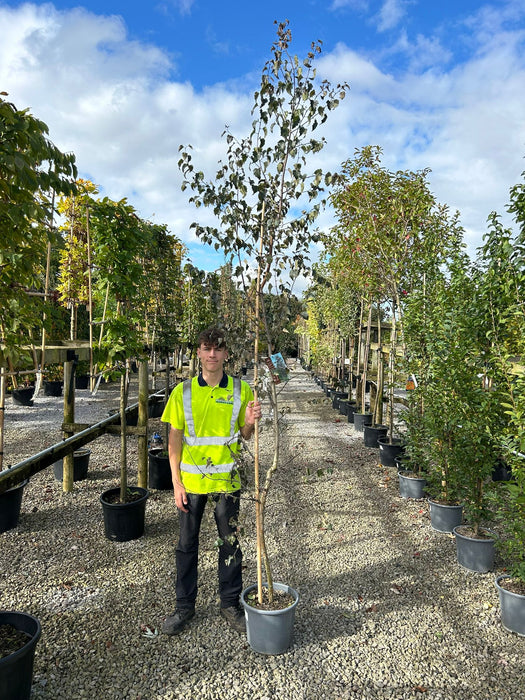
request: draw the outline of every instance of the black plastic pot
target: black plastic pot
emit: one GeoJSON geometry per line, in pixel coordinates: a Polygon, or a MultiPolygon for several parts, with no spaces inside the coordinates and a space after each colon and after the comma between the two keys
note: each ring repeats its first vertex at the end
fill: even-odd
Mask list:
{"type": "Polygon", "coordinates": [[[452,533],[455,527],[461,525],[462,520],[463,506],[455,504],[443,504],[429,499],[431,527],[438,532],[447,533],[452,533]]]}
{"type": "Polygon", "coordinates": [[[11,625],[28,636],[28,642],[17,651],[0,659],[0,699],[5,700],[29,700],[31,693],[35,647],[41,635],[41,626],[38,619],[26,613],[11,611],[0,611],[0,625],[11,625]]]}
{"type": "Polygon", "coordinates": [[[79,390],[84,390],[88,389],[89,384],[89,380],[90,378],[88,374],[82,374],[80,375],[76,375],[75,380],[75,388],[79,390]]]}
{"type": "Polygon", "coordinates": [[[339,410],[339,403],[340,399],[346,399],[348,396],[348,392],[334,391],[332,394],[332,407],[337,410],[339,410]]]}
{"type": "Polygon", "coordinates": [[[50,397],[60,397],[62,394],[63,381],[55,380],[51,381],[44,381],[44,395],[50,397]]]}
{"type": "Polygon", "coordinates": [[[375,448],[379,448],[378,438],[385,436],[388,430],[388,426],[382,425],[372,425],[364,424],[364,445],[368,447],[375,448]]]}
{"type": "Polygon", "coordinates": [[[13,390],[12,395],[13,404],[23,406],[33,406],[34,385],[27,387],[23,387],[13,390]]]}
{"type": "MultiPolygon", "coordinates": [[[[73,453],[73,461],[74,467],[73,478],[73,482],[82,480],[86,478],[88,473],[89,460],[91,452],[88,448],[78,450],[73,453]]],[[[62,481],[63,479],[63,460],[60,460],[54,464],[54,475],[57,480],[62,481]]]]}
{"type": "Polygon", "coordinates": [[[0,533],[5,532],[17,526],[19,519],[24,488],[28,482],[28,479],[0,494],[0,533]]]}
{"type": "Polygon", "coordinates": [[[511,578],[507,575],[501,575],[496,578],[495,585],[498,592],[501,612],[501,620],[504,628],[521,636],[525,637],[525,596],[508,590],[501,585],[504,579],[511,578]]]}
{"type": "Polygon", "coordinates": [[[391,443],[388,438],[385,436],[378,439],[380,455],[380,462],[383,466],[392,467],[396,466],[395,459],[403,453],[404,449],[404,445],[400,438],[393,438],[391,443]]]}
{"type": "Polygon", "coordinates": [[[512,472],[510,468],[502,461],[498,461],[493,467],[492,476],[492,480],[497,482],[500,481],[507,481],[511,480],[512,476],[512,472]]]}
{"type": "Polygon", "coordinates": [[[148,483],[150,488],[160,490],[168,490],[173,488],[172,476],[168,456],[162,448],[154,448],[148,451],[149,469],[149,478],[148,483]]]}
{"type": "Polygon", "coordinates": [[[398,471],[399,485],[399,493],[401,498],[421,499],[425,496],[426,479],[421,477],[417,477],[408,472],[398,471]]]}
{"type": "Polygon", "coordinates": [[[353,421],[355,429],[362,432],[365,425],[371,425],[373,417],[372,413],[362,413],[354,412],[353,417],[353,421]]]}
{"type": "Polygon", "coordinates": [[[164,410],[164,397],[160,396],[156,396],[148,403],[148,418],[160,418],[164,410]]]}
{"type": "Polygon", "coordinates": [[[494,532],[485,529],[487,536],[483,538],[474,538],[462,532],[462,526],[458,526],[453,529],[456,542],[457,560],[460,565],[469,570],[481,573],[485,573],[492,570],[494,562],[495,548],[494,532]]]}
{"type": "Polygon", "coordinates": [[[354,422],[354,414],[356,410],[356,403],[354,400],[350,402],[348,402],[347,409],[347,422],[353,424],[354,422]]]}
{"type": "Polygon", "coordinates": [[[112,503],[111,499],[119,496],[120,488],[117,487],[104,492],[100,497],[103,510],[105,535],[108,539],[121,542],[137,539],[143,535],[145,523],[145,514],[146,502],[149,494],[147,490],[139,487],[130,487],[131,492],[140,494],[140,498],[126,503],[112,503]]]}

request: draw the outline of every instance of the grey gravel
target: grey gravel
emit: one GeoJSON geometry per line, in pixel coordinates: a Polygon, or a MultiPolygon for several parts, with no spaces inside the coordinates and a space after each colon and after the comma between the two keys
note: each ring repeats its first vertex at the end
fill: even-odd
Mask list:
{"type": "MultiPolygon", "coordinates": [[[[396,471],[379,466],[377,450],[364,447],[362,436],[337,413],[308,375],[298,367],[280,397],[287,408],[283,468],[277,473],[267,510],[267,539],[276,578],[300,591],[293,644],[285,654],[271,658],[256,654],[219,616],[216,572],[215,527],[211,510],[204,517],[200,558],[200,584],[197,614],[185,632],[177,638],[154,634],[174,607],[174,548],[177,537],[177,517],[170,491],[152,491],[147,506],[145,535],[137,541],[116,544],[104,538],[100,493],[117,484],[119,437],[106,435],[93,443],[88,480],[76,482],[73,494],[64,494],[50,467],[32,478],[25,490],[19,527],[0,535],[0,608],[24,610],[39,617],[44,632],[37,646],[32,697],[51,700],[86,698],[168,700],[176,698],[255,700],[301,700],[367,698],[448,700],[465,699],[504,700],[525,698],[525,640],[502,629],[494,577],[505,564],[497,557],[495,572],[474,575],[457,565],[454,538],[431,531],[427,502],[400,499],[396,471]]],[[[60,440],[61,399],[37,398],[33,408],[7,406],[6,463],[14,463],[60,440]]],[[[117,405],[117,388],[110,385],[93,397],[86,391],[77,392],[77,421],[96,421],[117,405]]],[[[248,488],[242,507],[246,531],[243,541],[246,586],[255,580],[254,514],[248,488]]],[[[136,473],[136,439],[131,438],[129,459],[132,475],[136,473]]],[[[159,420],[151,420],[150,433],[161,426],[159,420]]],[[[267,450],[269,438],[263,430],[263,448],[267,450]]]]}

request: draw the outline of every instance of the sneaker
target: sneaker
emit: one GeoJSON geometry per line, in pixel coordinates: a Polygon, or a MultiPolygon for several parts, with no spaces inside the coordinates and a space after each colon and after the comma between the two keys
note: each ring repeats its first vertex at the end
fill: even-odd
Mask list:
{"type": "Polygon", "coordinates": [[[169,635],[175,635],[181,632],[189,621],[195,616],[195,609],[185,608],[177,608],[172,615],[167,617],[164,621],[161,629],[164,634],[169,635]]]}
{"type": "Polygon", "coordinates": [[[220,609],[220,615],[226,620],[230,626],[238,632],[242,633],[246,631],[245,613],[239,604],[238,605],[220,609]]]}

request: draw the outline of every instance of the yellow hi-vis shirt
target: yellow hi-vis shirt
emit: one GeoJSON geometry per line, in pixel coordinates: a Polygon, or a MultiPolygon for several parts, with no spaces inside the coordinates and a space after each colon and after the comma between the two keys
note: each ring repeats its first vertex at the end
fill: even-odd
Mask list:
{"type": "Polygon", "coordinates": [[[161,420],[168,423],[174,428],[183,430],[183,444],[180,468],[182,482],[187,492],[201,494],[238,491],[241,485],[233,454],[238,454],[239,448],[240,428],[245,424],[245,411],[247,403],[253,399],[252,390],[246,382],[224,374],[218,386],[212,387],[207,385],[202,375],[177,385],[172,392],[164,410],[161,420]],[[234,390],[234,382],[238,383],[238,390],[234,390]]]}

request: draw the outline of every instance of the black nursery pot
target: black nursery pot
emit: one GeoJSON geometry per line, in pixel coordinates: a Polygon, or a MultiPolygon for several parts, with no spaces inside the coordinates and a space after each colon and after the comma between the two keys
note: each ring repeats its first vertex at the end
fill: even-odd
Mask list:
{"type": "Polygon", "coordinates": [[[154,448],[148,451],[149,471],[148,473],[149,479],[148,483],[150,488],[160,490],[168,490],[173,488],[172,475],[168,456],[162,448],[154,448]]]}
{"type": "Polygon", "coordinates": [[[125,503],[111,502],[111,498],[118,498],[121,489],[117,487],[104,492],[100,497],[103,510],[105,535],[108,539],[121,542],[128,541],[140,538],[144,534],[145,520],[145,514],[146,502],[149,494],[147,490],[139,487],[132,487],[128,490],[140,495],[138,499],[125,503]]]}
{"type": "Polygon", "coordinates": [[[337,410],[339,410],[339,403],[341,399],[347,399],[348,397],[348,392],[341,392],[335,391],[332,395],[332,407],[337,410]]]}
{"type": "Polygon", "coordinates": [[[0,611],[0,625],[10,625],[27,635],[27,643],[17,651],[0,659],[0,699],[5,700],[29,700],[31,693],[35,647],[41,635],[41,626],[38,619],[26,613],[11,611],[0,611]]]}
{"type": "Polygon", "coordinates": [[[378,439],[380,454],[380,462],[383,466],[392,467],[396,466],[395,458],[401,455],[404,451],[404,444],[400,438],[393,438],[392,443],[390,443],[388,438],[386,435],[378,439]]]}
{"type": "Polygon", "coordinates": [[[13,404],[23,406],[33,406],[34,385],[27,387],[23,387],[13,390],[12,395],[13,404]]]}
{"type": "Polygon", "coordinates": [[[24,488],[28,482],[28,478],[14,487],[0,494],[0,533],[5,532],[17,526],[20,514],[24,488]]]}
{"type": "MultiPolygon", "coordinates": [[[[82,480],[86,478],[88,473],[89,460],[91,452],[89,449],[81,449],[73,452],[73,480],[74,482],[82,480]]],[[[54,475],[57,480],[62,481],[63,479],[63,460],[60,460],[54,464],[54,475]]]]}
{"type": "Polygon", "coordinates": [[[348,424],[349,423],[354,423],[354,412],[355,414],[357,408],[355,400],[353,400],[348,402],[347,407],[347,414],[346,412],[348,424]]]}
{"type": "Polygon", "coordinates": [[[44,381],[44,395],[50,397],[60,397],[62,394],[62,390],[63,382],[58,380],[54,381],[44,381]]]}
{"type": "Polygon", "coordinates": [[[371,425],[373,417],[372,413],[362,413],[354,412],[353,416],[353,420],[355,429],[359,431],[363,431],[365,425],[371,425]]]}
{"type": "Polygon", "coordinates": [[[388,426],[382,425],[368,425],[364,424],[364,445],[368,447],[375,448],[379,448],[378,438],[386,436],[388,430],[388,426]]]}
{"type": "Polygon", "coordinates": [[[82,374],[80,375],[76,375],[75,380],[75,388],[79,390],[84,390],[88,389],[89,384],[89,380],[90,378],[88,374],[82,374]]]}

